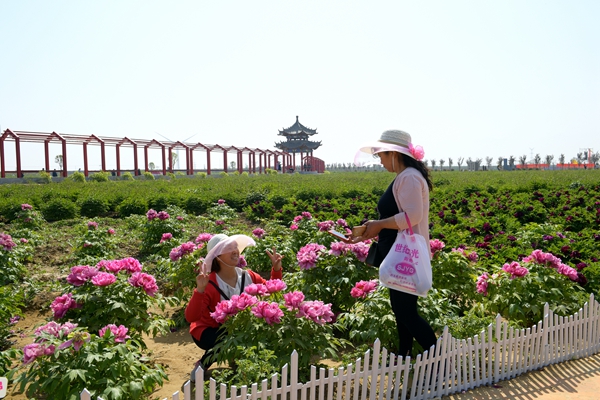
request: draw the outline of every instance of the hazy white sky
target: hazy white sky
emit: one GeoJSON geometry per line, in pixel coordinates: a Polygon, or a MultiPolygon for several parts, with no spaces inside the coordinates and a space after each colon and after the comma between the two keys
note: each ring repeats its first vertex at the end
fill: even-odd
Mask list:
{"type": "MultiPolygon", "coordinates": [[[[377,139],[385,129],[401,129],[411,133],[414,143],[424,146],[426,159],[505,157],[535,154],[572,157],[583,148],[600,149],[600,1],[462,1],[454,0],[440,1],[310,1],[18,1],[0,0],[0,128],[4,129],[160,139],[157,132],[174,140],[188,139],[211,144],[274,148],[279,129],[293,125],[297,114],[303,124],[318,131],[314,138],[323,142],[314,155],[328,162],[350,162],[361,143],[377,139]]],[[[24,161],[24,168],[40,165],[41,153],[24,161]]]]}

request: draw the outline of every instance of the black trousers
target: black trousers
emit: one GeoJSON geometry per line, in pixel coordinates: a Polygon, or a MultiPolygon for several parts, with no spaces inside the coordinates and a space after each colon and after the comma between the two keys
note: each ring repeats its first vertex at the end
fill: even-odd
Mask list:
{"type": "Polygon", "coordinates": [[[399,349],[397,354],[404,357],[411,354],[414,338],[422,346],[424,350],[428,350],[431,346],[436,344],[437,339],[435,333],[427,321],[426,321],[418,314],[417,307],[418,296],[391,289],[389,289],[391,307],[395,316],[397,329],[399,337],[399,349]]]}
{"type": "Polygon", "coordinates": [[[207,370],[214,361],[213,356],[217,356],[213,349],[220,340],[220,336],[224,331],[223,327],[216,328],[210,327],[206,327],[202,333],[200,340],[199,340],[192,336],[194,342],[197,346],[206,351],[200,360],[205,370],[206,368],[207,370]]]}

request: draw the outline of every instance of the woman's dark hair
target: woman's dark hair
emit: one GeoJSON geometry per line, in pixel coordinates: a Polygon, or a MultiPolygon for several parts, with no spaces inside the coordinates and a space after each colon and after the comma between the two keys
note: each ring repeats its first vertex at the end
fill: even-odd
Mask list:
{"type": "Polygon", "coordinates": [[[215,272],[217,273],[219,272],[221,268],[219,263],[217,259],[217,257],[215,257],[212,262],[211,268],[211,272],[215,272]]]}
{"type": "Polygon", "coordinates": [[[412,167],[418,170],[426,181],[430,191],[433,190],[433,185],[429,171],[426,165],[421,161],[419,161],[403,153],[399,153],[402,157],[403,164],[407,167],[412,167]]]}

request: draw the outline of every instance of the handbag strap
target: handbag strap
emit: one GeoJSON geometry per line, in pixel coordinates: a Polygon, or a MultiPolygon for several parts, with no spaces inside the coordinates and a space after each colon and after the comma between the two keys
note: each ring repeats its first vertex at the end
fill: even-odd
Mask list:
{"type": "Polygon", "coordinates": [[[414,234],[410,221],[410,220],[407,213],[405,211],[405,217],[408,225],[408,229],[411,236],[412,235],[414,234]]]}

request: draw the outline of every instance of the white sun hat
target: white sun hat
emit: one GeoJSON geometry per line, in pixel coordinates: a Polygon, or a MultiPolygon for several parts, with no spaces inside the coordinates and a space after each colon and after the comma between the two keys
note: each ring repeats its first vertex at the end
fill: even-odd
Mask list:
{"type": "Polygon", "coordinates": [[[207,244],[208,253],[203,262],[202,267],[202,272],[206,273],[210,273],[213,260],[220,255],[237,249],[240,253],[248,246],[253,246],[257,244],[255,242],[251,237],[240,234],[229,236],[222,234],[217,234],[211,238],[207,244]]]}
{"type": "Polygon", "coordinates": [[[410,134],[400,130],[385,130],[377,141],[362,145],[356,155],[354,165],[361,166],[370,163],[368,159],[363,156],[368,155],[374,155],[383,152],[392,151],[401,153],[419,161],[423,159],[424,153],[422,146],[413,146],[410,134]]]}

